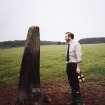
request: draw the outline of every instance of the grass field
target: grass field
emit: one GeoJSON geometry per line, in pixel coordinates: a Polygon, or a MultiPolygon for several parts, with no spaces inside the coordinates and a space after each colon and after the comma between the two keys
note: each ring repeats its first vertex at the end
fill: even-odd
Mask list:
{"type": "MultiPolygon", "coordinates": [[[[66,53],[66,45],[49,45],[45,46],[41,46],[41,80],[48,81],[62,81],[66,79],[66,71],[65,73],[66,67],[65,59],[66,53]]],[[[83,46],[82,44],[83,56],[83,61],[81,65],[81,69],[82,71],[85,75],[88,81],[104,81],[105,79],[105,44],[84,44],[83,46]]],[[[0,84],[5,84],[17,81],[19,76],[20,66],[24,49],[23,47],[19,47],[21,48],[16,48],[0,49],[0,84]]]]}

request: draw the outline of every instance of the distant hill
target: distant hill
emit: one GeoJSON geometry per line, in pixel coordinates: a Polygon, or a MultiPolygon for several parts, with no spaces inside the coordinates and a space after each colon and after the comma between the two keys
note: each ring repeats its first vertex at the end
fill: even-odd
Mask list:
{"type": "MultiPolygon", "coordinates": [[[[15,40],[13,41],[6,41],[0,42],[0,48],[7,48],[10,47],[8,48],[13,47],[21,47],[25,45],[25,40],[15,40]]],[[[92,44],[101,43],[105,43],[105,37],[99,37],[97,38],[87,38],[81,39],[78,41],[82,44],[92,44]]],[[[65,44],[65,42],[55,41],[40,41],[40,44],[43,45],[60,45],[65,44]]]]}
{"type": "Polygon", "coordinates": [[[105,37],[99,37],[97,38],[87,38],[81,39],[78,41],[82,44],[92,44],[101,43],[105,43],[105,37]]]}
{"type": "MultiPolygon", "coordinates": [[[[0,42],[0,48],[4,48],[13,47],[20,47],[25,45],[25,40],[15,40],[13,41],[6,41],[0,42]]],[[[54,45],[54,44],[58,45],[65,44],[64,42],[56,41],[40,41],[40,44],[43,45],[54,45]]]]}

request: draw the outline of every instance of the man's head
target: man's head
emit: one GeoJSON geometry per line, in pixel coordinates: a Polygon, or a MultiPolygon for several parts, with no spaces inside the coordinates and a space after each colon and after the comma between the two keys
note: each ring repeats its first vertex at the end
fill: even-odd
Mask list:
{"type": "Polygon", "coordinates": [[[65,35],[65,39],[68,44],[71,40],[75,39],[74,38],[74,34],[70,32],[66,32],[65,35]]]}

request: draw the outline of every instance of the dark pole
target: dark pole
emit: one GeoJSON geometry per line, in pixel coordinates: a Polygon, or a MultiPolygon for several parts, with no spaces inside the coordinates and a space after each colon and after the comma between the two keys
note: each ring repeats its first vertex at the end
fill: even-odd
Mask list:
{"type": "Polygon", "coordinates": [[[20,77],[19,85],[19,89],[22,90],[28,91],[31,85],[33,86],[31,87],[40,87],[40,38],[39,27],[30,27],[28,31],[28,33],[27,37],[24,51],[23,58],[21,66],[20,77]]]}
{"type": "Polygon", "coordinates": [[[31,27],[29,28],[26,41],[25,46],[23,57],[20,70],[19,86],[19,93],[18,98],[17,105],[25,105],[24,100],[26,99],[27,101],[29,97],[33,88],[40,88],[40,38],[39,27],[35,26],[37,27],[31,27]],[[20,104],[21,103],[23,104],[20,104]]]}

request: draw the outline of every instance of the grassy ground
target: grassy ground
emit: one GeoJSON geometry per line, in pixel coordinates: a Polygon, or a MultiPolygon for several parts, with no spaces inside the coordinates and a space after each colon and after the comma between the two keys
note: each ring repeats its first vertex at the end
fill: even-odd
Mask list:
{"type": "MultiPolygon", "coordinates": [[[[66,74],[65,70],[66,66],[65,60],[66,52],[66,46],[64,45],[50,45],[48,46],[41,46],[41,80],[50,81],[62,81],[66,79],[66,74]]],[[[85,74],[88,81],[104,81],[105,79],[105,44],[94,44],[90,45],[86,44],[88,45],[82,45],[83,55],[83,61],[81,65],[81,69],[84,74],[85,74]]],[[[24,49],[23,47],[19,48],[14,48],[4,49],[0,49],[0,84],[11,83],[12,81],[16,81],[18,79],[20,67],[21,62],[24,49]]]]}

